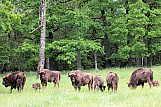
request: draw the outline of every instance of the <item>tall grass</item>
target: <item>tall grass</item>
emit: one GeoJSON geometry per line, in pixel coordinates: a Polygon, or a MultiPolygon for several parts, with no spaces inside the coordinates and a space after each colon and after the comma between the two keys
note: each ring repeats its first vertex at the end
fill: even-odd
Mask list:
{"type": "MultiPolygon", "coordinates": [[[[150,89],[148,84],[146,83],[143,90],[141,86],[137,87],[135,90],[127,88],[127,81],[128,83],[132,72],[138,68],[109,68],[111,69],[97,70],[83,70],[83,72],[90,72],[95,76],[101,74],[104,80],[105,84],[106,84],[105,80],[106,80],[107,73],[111,71],[117,73],[119,76],[119,83],[118,90],[115,94],[110,90],[108,93],[107,88],[105,92],[98,91],[100,92],[88,91],[88,86],[81,87],[81,91],[79,92],[74,90],[74,89],[71,84],[70,78],[68,78],[68,71],[61,72],[60,89],[56,85],[55,89],[53,83],[48,83],[47,87],[42,88],[40,93],[36,92],[36,94],[33,88],[32,89],[32,84],[36,82],[40,83],[40,79],[36,79],[36,73],[34,72],[25,72],[27,79],[24,89],[25,90],[21,93],[20,93],[16,90],[13,89],[13,93],[11,95],[10,92],[10,87],[5,88],[2,84],[2,77],[8,73],[1,75],[0,76],[0,106],[3,107],[44,107],[42,106],[49,107],[66,107],[70,106],[70,107],[74,106],[79,107],[108,107],[106,106],[116,107],[114,106],[121,107],[123,106],[128,107],[157,107],[161,106],[161,87],[155,87],[150,89]]],[[[154,71],[154,80],[158,80],[161,81],[161,66],[156,66],[158,67],[154,67],[150,68],[154,71]]]]}

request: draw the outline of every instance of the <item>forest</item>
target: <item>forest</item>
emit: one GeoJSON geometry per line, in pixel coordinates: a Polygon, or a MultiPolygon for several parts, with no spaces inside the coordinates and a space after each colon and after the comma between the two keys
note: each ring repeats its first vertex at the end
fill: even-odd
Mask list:
{"type": "MultiPolygon", "coordinates": [[[[45,61],[44,68],[61,71],[65,70],[84,69],[102,69],[116,67],[118,68],[123,67],[149,67],[161,65],[161,0],[46,0],[46,19],[45,52],[45,61]]],[[[0,3],[0,71],[1,73],[9,71],[37,71],[38,67],[39,57],[41,28],[41,0],[1,0],[0,3]]]]}

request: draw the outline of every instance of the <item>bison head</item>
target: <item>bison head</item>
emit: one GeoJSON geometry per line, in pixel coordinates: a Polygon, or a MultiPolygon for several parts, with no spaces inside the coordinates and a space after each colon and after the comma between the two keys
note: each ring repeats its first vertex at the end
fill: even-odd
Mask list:
{"type": "Polygon", "coordinates": [[[136,84],[129,82],[131,83],[126,83],[129,85],[127,86],[133,89],[135,89],[137,87],[136,84]]]}
{"type": "Polygon", "coordinates": [[[102,92],[105,91],[106,86],[99,86],[99,87],[102,92]]]}
{"type": "Polygon", "coordinates": [[[32,87],[35,88],[35,84],[32,84],[32,87]]]}
{"type": "Polygon", "coordinates": [[[7,77],[3,77],[3,81],[2,84],[6,86],[4,87],[7,87],[11,85],[8,78],[7,77]]]}
{"type": "Polygon", "coordinates": [[[40,79],[44,80],[45,78],[46,70],[43,69],[43,71],[42,69],[40,73],[39,71],[40,79]]]}
{"type": "Polygon", "coordinates": [[[68,77],[70,77],[72,84],[73,86],[75,83],[75,78],[77,75],[73,73],[71,74],[68,73],[68,77]]]}

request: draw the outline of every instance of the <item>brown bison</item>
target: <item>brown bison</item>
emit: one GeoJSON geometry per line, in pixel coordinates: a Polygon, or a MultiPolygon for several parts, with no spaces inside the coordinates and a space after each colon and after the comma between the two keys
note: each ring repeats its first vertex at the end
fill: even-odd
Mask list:
{"type": "Polygon", "coordinates": [[[111,87],[112,90],[112,92],[114,87],[114,92],[117,91],[119,78],[118,74],[111,72],[110,71],[107,75],[106,79],[108,90],[109,91],[111,87]]]}
{"type": "Polygon", "coordinates": [[[148,83],[151,89],[151,87],[153,79],[153,71],[150,69],[146,69],[140,68],[136,70],[131,74],[131,75],[128,85],[128,87],[136,88],[137,86],[142,85],[142,89],[144,87],[144,83],[148,82],[148,83]]]}
{"type": "Polygon", "coordinates": [[[3,81],[2,84],[6,87],[11,86],[11,94],[12,92],[13,87],[15,90],[17,88],[20,93],[22,88],[22,92],[25,84],[26,79],[26,75],[24,73],[20,72],[12,72],[14,73],[7,74],[7,75],[3,77],[3,81]]]}
{"type": "Polygon", "coordinates": [[[42,86],[47,86],[47,82],[53,82],[54,84],[54,88],[56,85],[56,83],[59,89],[59,83],[61,76],[60,72],[58,71],[51,71],[47,69],[44,69],[39,72],[39,73],[42,86]]]}
{"type": "Polygon", "coordinates": [[[32,84],[32,86],[35,90],[36,93],[37,89],[39,93],[41,88],[41,87],[40,83],[34,83],[36,84],[32,84]]]}
{"type": "Polygon", "coordinates": [[[68,77],[70,77],[72,84],[72,85],[75,89],[76,91],[78,87],[79,90],[80,92],[81,86],[84,86],[88,84],[89,92],[91,88],[92,90],[93,88],[93,74],[89,73],[83,73],[82,71],[79,70],[73,71],[72,70],[71,74],[68,74],[68,77]]]}
{"type": "Polygon", "coordinates": [[[152,82],[154,88],[154,86],[159,86],[159,82],[160,81],[156,80],[152,82]]]}
{"type": "Polygon", "coordinates": [[[104,82],[102,76],[100,75],[98,75],[94,77],[94,92],[96,88],[97,85],[97,90],[99,90],[99,89],[103,92],[105,90],[106,86],[104,86],[104,82]]]}

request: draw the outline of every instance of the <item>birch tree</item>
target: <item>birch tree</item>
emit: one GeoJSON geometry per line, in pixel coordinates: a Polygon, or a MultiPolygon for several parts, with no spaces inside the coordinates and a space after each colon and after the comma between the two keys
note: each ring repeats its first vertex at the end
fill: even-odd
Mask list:
{"type": "Polygon", "coordinates": [[[40,45],[39,56],[38,69],[37,74],[37,78],[39,78],[39,72],[43,69],[44,69],[45,55],[45,43],[46,29],[46,7],[45,6],[46,0],[42,0],[41,7],[41,32],[40,45]]]}

